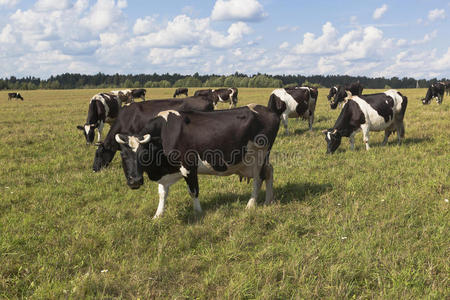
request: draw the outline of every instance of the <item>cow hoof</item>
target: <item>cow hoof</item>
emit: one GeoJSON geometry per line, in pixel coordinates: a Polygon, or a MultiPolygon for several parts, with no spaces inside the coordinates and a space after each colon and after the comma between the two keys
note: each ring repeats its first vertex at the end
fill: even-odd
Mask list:
{"type": "Polygon", "coordinates": [[[256,208],[256,200],[254,199],[250,199],[248,203],[247,204],[246,209],[252,209],[256,208]]]}

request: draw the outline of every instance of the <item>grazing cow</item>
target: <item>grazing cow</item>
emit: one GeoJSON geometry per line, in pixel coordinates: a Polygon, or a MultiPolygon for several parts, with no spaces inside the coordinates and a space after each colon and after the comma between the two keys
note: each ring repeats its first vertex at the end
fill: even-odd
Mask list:
{"type": "Polygon", "coordinates": [[[442,104],[443,98],[444,97],[445,85],[439,82],[430,85],[427,91],[425,98],[422,99],[422,103],[425,105],[426,104],[430,104],[430,103],[433,98],[437,98],[436,101],[438,104],[442,104]]]}
{"type": "Polygon", "coordinates": [[[146,93],[146,89],[142,89],[143,88],[139,89],[132,89],[131,92],[131,97],[133,102],[135,98],[141,98],[144,102],[146,99],[145,100],[146,93]]]}
{"type": "Polygon", "coordinates": [[[121,106],[121,102],[120,98],[112,94],[108,93],[100,93],[93,96],[90,101],[88,112],[87,120],[84,125],[78,125],[77,128],[83,132],[85,136],[86,140],[86,144],[92,144],[94,140],[95,128],[99,129],[98,130],[98,142],[100,142],[103,128],[105,123],[112,124],[118,116],[119,110],[121,106]]]}
{"type": "Polygon", "coordinates": [[[132,91],[129,89],[125,89],[127,90],[121,90],[111,91],[110,93],[116,96],[120,99],[122,103],[127,104],[134,102],[134,100],[131,95],[132,95],[132,91]]]}
{"type": "Polygon", "coordinates": [[[449,96],[450,94],[450,81],[445,81],[443,84],[445,85],[446,95],[449,96]]]}
{"type": "Polygon", "coordinates": [[[337,105],[342,102],[346,102],[345,101],[347,97],[347,93],[345,92],[349,91],[352,95],[362,95],[363,87],[358,81],[345,86],[338,85],[331,88],[327,97],[330,102],[330,106],[332,109],[336,109],[337,105]]]}
{"type": "Polygon", "coordinates": [[[300,116],[304,118],[308,118],[309,128],[311,131],[314,120],[314,113],[317,101],[318,91],[316,88],[304,87],[294,87],[292,88],[284,88],[276,89],[272,92],[268,102],[268,106],[271,110],[279,113],[283,122],[285,130],[285,134],[288,135],[288,118],[295,118],[300,116]]]}
{"type": "Polygon", "coordinates": [[[15,99],[21,99],[22,101],[24,100],[22,96],[21,97],[20,93],[15,93],[15,92],[13,93],[8,93],[8,100],[15,99]]]}
{"type": "Polygon", "coordinates": [[[378,131],[385,130],[385,137],[382,144],[386,145],[389,135],[396,130],[399,144],[404,136],[405,131],[403,121],[407,105],[407,97],[403,96],[400,92],[391,89],[382,93],[358,96],[352,96],[344,106],[333,128],[323,131],[327,145],[327,153],[333,153],[339,146],[343,136],[350,138],[350,147],[354,150],[354,136],[360,128],[363,133],[363,139],[367,150],[369,150],[369,131],[378,131]]]}
{"type": "Polygon", "coordinates": [[[212,111],[214,107],[212,103],[203,97],[189,97],[181,99],[174,99],[156,100],[134,103],[121,109],[116,121],[111,127],[103,142],[97,148],[94,160],[93,167],[94,172],[100,171],[102,168],[107,167],[114,157],[116,152],[119,150],[119,145],[115,140],[115,134],[119,133],[134,134],[138,134],[149,120],[155,117],[159,112],[167,110],[174,110],[179,111],[184,110],[188,111],[192,110],[199,111],[212,111]]]}
{"type": "Polygon", "coordinates": [[[173,94],[173,98],[175,98],[179,95],[184,94],[187,98],[188,94],[188,88],[177,88],[175,91],[174,96],[173,94]]]}
{"type": "Polygon", "coordinates": [[[205,96],[209,97],[213,102],[215,107],[219,102],[226,103],[230,103],[230,109],[232,106],[236,107],[238,100],[238,89],[236,88],[223,88],[221,89],[215,89],[197,90],[194,94],[194,96],[205,96]]]}
{"type": "Polygon", "coordinates": [[[145,126],[140,135],[115,134],[116,141],[121,145],[122,164],[127,182],[130,188],[137,189],[143,184],[143,173],[146,172],[152,181],[157,181],[159,185],[159,204],[154,218],[160,217],[163,213],[170,186],[182,178],[186,181],[189,192],[194,202],[194,210],[200,212],[198,174],[222,176],[236,174],[243,178],[253,178],[253,190],[246,208],[251,208],[256,206],[257,197],[263,181],[266,180],[266,192],[265,203],[270,204],[273,199],[273,168],[269,161],[269,154],[276,137],[279,125],[279,116],[266,107],[254,104],[248,106],[230,110],[223,110],[211,112],[188,112],[166,111],[160,113],[145,126]]]}

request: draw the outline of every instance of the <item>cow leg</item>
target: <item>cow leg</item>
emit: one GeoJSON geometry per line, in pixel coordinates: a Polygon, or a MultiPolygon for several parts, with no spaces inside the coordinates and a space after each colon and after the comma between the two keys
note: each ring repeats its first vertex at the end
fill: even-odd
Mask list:
{"type": "Polygon", "coordinates": [[[363,135],[363,140],[365,144],[366,148],[366,150],[369,150],[370,149],[369,142],[369,130],[368,126],[361,126],[362,131],[363,135]]]}
{"type": "Polygon", "coordinates": [[[163,213],[165,208],[165,204],[167,197],[169,193],[169,189],[170,185],[166,185],[160,184],[158,185],[159,201],[159,202],[157,210],[153,218],[154,219],[156,219],[160,217],[163,213]]]}
{"type": "Polygon", "coordinates": [[[104,126],[104,122],[102,121],[100,121],[98,128],[98,142],[101,142],[101,138],[102,132],[104,126]]]}
{"type": "Polygon", "coordinates": [[[265,176],[266,192],[265,205],[267,205],[273,202],[274,197],[273,188],[273,168],[271,164],[269,162],[265,167],[265,176]]]}
{"type": "Polygon", "coordinates": [[[284,113],[282,115],[282,120],[285,130],[285,135],[288,135],[289,134],[288,129],[288,115],[284,113]]]}
{"type": "Polygon", "coordinates": [[[384,141],[383,139],[382,146],[385,146],[387,144],[389,136],[390,136],[391,132],[391,130],[390,129],[386,129],[385,132],[384,141]]]}
{"type": "Polygon", "coordinates": [[[246,208],[248,209],[256,207],[258,194],[261,188],[262,183],[262,179],[261,179],[259,174],[256,174],[253,178],[253,188],[250,200],[248,202],[246,208]]]}
{"type": "Polygon", "coordinates": [[[310,113],[309,120],[309,130],[312,131],[312,128],[314,120],[314,114],[312,113],[310,113]]]}
{"type": "Polygon", "coordinates": [[[350,144],[350,149],[353,150],[354,150],[354,148],[355,136],[356,132],[355,132],[351,133],[351,134],[349,138],[350,144]]]}
{"type": "Polygon", "coordinates": [[[198,179],[197,170],[195,169],[191,169],[185,178],[185,180],[188,186],[188,190],[193,200],[193,203],[194,211],[201,214],[202,210],[198,197],[199,195],[199,190],[198,179]]]}

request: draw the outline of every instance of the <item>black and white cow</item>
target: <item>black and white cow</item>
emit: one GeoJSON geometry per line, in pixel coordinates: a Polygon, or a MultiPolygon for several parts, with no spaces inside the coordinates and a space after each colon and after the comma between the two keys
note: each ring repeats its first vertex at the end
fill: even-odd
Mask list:
{"type": "Polygon", "coordinates": [[[407,106],[407,97],[403,96],[400,92],[391,89],[382,93],[358,96],[352,96],[344,106],[333,128],[323,131],[327,145],[327,153],[334,153],[340,144],[343,136],[350,138],[350,147],[354,150],[354,135],[361,129],[363,133],[363,140],[368,151],[369,149],[369,131],[385,131],[385,137],[382,145],[386,144],[391,133],[396,131],[399,144],[404,136],[405,132],[403,120],[407,106]]]}
{"type": "Polygon", "coordinates": [[[144,102],[146,99],[145,100],[146,93],[146,89],[142,89],[142,88],[140,89],[132,89],[131,92],[131,97],[133,101],[137,98],[141,98],[144,102]]]}
{"type": "Polygon", "coordinates": [[[118,116],[119,110],[121,106],[121,102],[120,98],[112,94],[108,93],[100,93],[93,96],[90,101],[89,106],[87,119],[85,125],[78,125],[77,128],[83,132],[86,139],[86,144],[92,144],[94,140],[95,130],[97,127],[98,131],[98,142],[100,142],[103,128],[105,123],[112,124],[118,116]]]}
{"type": "Polygon", "coordinates": [[[345,86],[339,85],[334,86],[330,89],[329,94],[327,98],[330,102],[330,106],[332,109],[336,109],[337,105],[344,102],[348,96],[346,91],[349,91],[351,95],[362,95],[363,87],[358,81],[345,86]]]}
{"type": "Polygon", "coordinates": [[[450,81],[446,81],[441,83],[445,85],[446,95],[449,96],[450,94],[450,81]]]}
{"type": "Polygon", "coordinates": [[[132,97],[132,91],[129,89],[125,89],[127,90],[119,90],[111,91],[110,93],[120,98],[121,102],[124,104],[128,104],[134,102],[134,100],[132,97]]]}
{"type": "Polygon", "coordinates": [[[430,104],[430,103],[433,98],[437,98],[436,101],[438,104],[442,104],[443,99],[445,90],[445,85],[439,82],[430,85],[427,91],[425,98],[422,99],[422,103],[425,105],[426,104],[430,104]]]}
{"type": "Polygon", "coordinates": [[[103,142],[98,147],[95,154],[93,166],[94,172],[98,172],[103,168],[108,166],[119,149],[119,145],[115,139],[115,134],[119,133],[132,134],[138,134],[151,119],[155,117],[160,111],[171,110],[179,111],[184,110],[188,111],[192,110],[197,111],[212,111],[214,108],[213,104],[208,99],[201,97],[188,97],[181,99],[172,99],[156,100],[141,102],[136,102],[130,105],[123,107],[120,111],[116,121],[111,127],[103,142]]]}
{"type": "Polygon", "coordinates": [[[21,97],[20,93],[15,93],[15,92],[13,93],[8,93],[8,100],[15,99],[21,99],[22,101],[24,100],[22,96],[21,97]]]}
{"type": "Polygon", "coordinates": [[[160,217],[163,213],[170,186],[181,179],[185,179],[190,194],[194,202],[194,210],[200,212],[198,174],[222,176],[227,176],[235,174],[245,178],[253,178],[253,191],[247,204],[247,208],[255,207],[262,182],[266,181],[266,194],[265,203],[270,204],[273,199],[273,168],[269,161],[269,154],[276,137],[279,125],[279,116],[264,106],[254,104],[246,107],[210,112],[188,112],[166,111],[159,113],[157,117],[150,121],[140,135],[115,134],[116,141],[121,144],[122,163],[127,183],[131,189],[138,189],[143,183],[143,172],[147,173],[150,179],[159,183],[159,204],[154,218],[160,217]]]}
{"type": "Polygon", "coordinates": [[[314,114],[318,96],[318,91],[316,88],[304,87],[295,87],[291,88],[284,88],[276,89],[272,92],[267,106],[273,111],[278,111],[281,115],[281,119],[283,122],[285,130],[285,134],[288,135],[288,118],[293,118],[302,117],[308,120],[310,130],[312,130],[312,126],[314,121],[314,114]]]}
{"type": "Polygon", "coordinates": [[[216,107],[219,102],[226,103],[230,103],[230,108],[234,106],[235,107],[236,107],[238,100],[238,89],[236,88],[223,88],[221,89],[215,89],[197,90],[194,94],[194,96],[206,96],[210,97],[216,107]]]}
{"type": "Polygon", "coordinates": [[[184,94],[187,98],[188,94],[188,88],[177,88],[174,93],[173,98],[175,98],[179,95],[184,94]]]}

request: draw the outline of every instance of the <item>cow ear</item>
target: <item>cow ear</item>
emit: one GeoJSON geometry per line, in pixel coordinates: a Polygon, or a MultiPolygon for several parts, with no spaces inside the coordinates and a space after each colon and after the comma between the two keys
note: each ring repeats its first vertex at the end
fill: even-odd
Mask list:
{"type": "Polygon", "coordinates": [[[77,129],[84,131],[84,127],[81,125],[77,125],[77,129]]]}
{"type": "Polygon", "coordinates": [[[149,134],[147,134],[143,136],[138,139],[140,144],[144,144],[149,142],[151,138],[151,135],[149,134]]]}
{"type": "Polygon", "coordinates": [[[120,144],[127,144],[126,140],[128,140],[128,137],[126,135],[122,134],[116,134],[115,137],[116,142],[120,144]]]}

